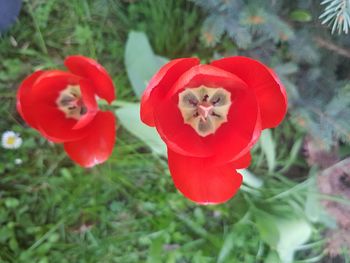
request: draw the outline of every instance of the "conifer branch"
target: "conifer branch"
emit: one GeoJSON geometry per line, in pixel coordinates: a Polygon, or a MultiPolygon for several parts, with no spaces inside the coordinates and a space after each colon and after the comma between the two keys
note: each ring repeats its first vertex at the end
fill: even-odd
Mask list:
{"type": "Polygon", "coordinates": [[[350,26],[350,0],[325,0],[320,4],[323,5],[327,5],[323,13],[319,18],[323,20],[321,24],[327,24],[332,27],[332,33],[333,33],[337,30],[339,35],[342,31],[346,34],[348,34],[350,26]]]}

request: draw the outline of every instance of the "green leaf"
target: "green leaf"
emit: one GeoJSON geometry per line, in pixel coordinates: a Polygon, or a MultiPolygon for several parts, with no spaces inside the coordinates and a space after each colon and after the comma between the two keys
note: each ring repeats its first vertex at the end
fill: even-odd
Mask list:
{"type": "Polygon", "coordinates": [[[158,68],[160,68],[164,65],[169,62],[169,59],[168,58],[157,55],[155,55],[155,59],[158,66],[158,68]]]}
{"type": "Polygon", "coordinates": [[[293,262],[294,256],[295,251],[303,244],[308,241],[311,235],[312,231],[310,224],[305,220],[301,218],[294,218],[290,219],[279,219],[276,221],[277,229],[278,227],[280,237],[277,246],[277,251],[282,262],[287,263],[293,262]]]}
{"type": "Polygon", "coordinates": [[[299,153],[303,143],[303,138],[299,138],[299,139],[295,141],[290,151],[289,157],[287,161],[285,162],[284,166],[281,170],[282,173],[288,170],[295,162],[298,157],[299,153]]]}
{"type": "Polygon", "coordinates": [[[275,148],[275,144],[273,140],[271,130],[269,129],[267,129],[263,131],[261,135],[260,142],[262,149],[263,152],[266,157],[268,166],[269,172],[272,172],[274,170],[276,162],[276,155],[275,148]]]}
{"type": "Polygon", "coordinates": [[[261,239],[271,247],[274,248],[277,246],[279,239],[279,232],[275,223],[275,217],[261,210],[256,210],[254,211],[255,217],[255,223],[258,230],[260,234],[261,239]]]}
{"type": "Polygon", "coordinates": [[[93,40],[93,33],[89,26],[86,26],[76,25],[74,34],[75,38],[76,41],[81,45],[86,45],[92,38],[93,40]]]}
{"type": "Polygon", "coordinates": [[[159,235],[159,236],[153,239],[149,250],[149,254],[147,259],[147,263],[161,263],[162,261],[162,257],[163,245],[164,241],[162,235],[159,235]]]}
{"type": "Polygon", "coordinates": [[[295,21],[300,22],[308,22],[312,20],[312,16],[307,10],[297,9],[299,10],[295,10],[290,14],[290,18],[295,21]]]}
{"type": "Polygon", "coordinates": [[[5,201],[5,206],[8,208],[14,208],[18,206],[19,204],[19,200],[15,198],[9,197],[10,198],[6,198],[5,201]]]}
{"type": "Polygon", "coordinates": [[[309,174],[308,189],[306,198],[305,209],[305,214],[310,221],[313,222],[318,222],[319,220],[321,207],[319,202],[317,188],[318,190],[316,178],[317,172],[315,168],[312,168],[309,174]]]}
{"type": "Polygon", "coordinates": [[[267,256],[265,260],[266,263],[280,263],[281,261],[277,253],[275,252],[277,251],[271,250],[267,256]]]}
{"type": "Polygon", "coordinates": [[[263,180],[261,179],[250,171],[246,169],[238,169],[240,170],[236,170],[242,175],[243,179],[243,183],[246,184],[251,187],[256,188],[261,188],[263,185],[263,180]]]}
{"type": "Polygon", "coordinates": [[[295,251],[303,244],[308,241],[311,235],[312,230],[310,225],[305,219],[297,217],[292,217],[288,218],[278,217],[270,214],[264,211],[255,209],[254,211],[255,221],[256,226],[260,234],[262,240],[268,244],[271,248],[276,249],[280,259],[284,263],[288,263],[293,262],[294,256],[295,251]]]}
{"type": "Polygon", "coordinates": [[[308,182],[308,188],[306,197],[305,208],[304,208],[307,219],[313,223],[321,223],[325,225],[330,228],[334,228],[336,227],[336,223],[333,217],[329,216],[322,205],[321,206],[320,199],[317,184],[317,168],[313,166],[310,170],[308,177],[309,177],[308,182]]]}
{"type": "Polygon", "coordinates": [[[220,251],[218,258],[217,263],[222,263],[226,261],[230,255],[232,249],[233,249],[235,242],[236,235],[234,233],[230,233],[226,238],[220,251]]]}
{"type": "Polygon", "coordinates": [[[120,122],[128,131],[141,140],[150,147],[153,152],[158,155],[167,156],[167,150],[164,142],[162,141],[155,128],[150,127],[142,123],[140,119],[140,105],[137,103],[130,103],[116,110],[116,113],[120,122]]]}
{"type": "Polygon", "coordinates": [[[140,98],[147,84],[151,78],[159,69],[163,65],[168,62],[168,59],[155,55],[151,47],[147,37],[143,32],[139,32],[131,31],[128,36],[128,38],[125,49],[125,64],[127,73],[133,89],[135,93],[140,98]]]}

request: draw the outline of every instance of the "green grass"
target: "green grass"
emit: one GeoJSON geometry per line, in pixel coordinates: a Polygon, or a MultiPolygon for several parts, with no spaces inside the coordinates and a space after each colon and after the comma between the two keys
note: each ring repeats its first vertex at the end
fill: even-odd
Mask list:
{"type": "MultiPolygon", "coordinates": [[[[36,69],[57,67],[61,68],[64,57],[71,54],[80,54],[97,58],[108,70],[116,83],[118,99],[136,101],[125,72],[123,53],[128,30],[145,30],[156,53],[170,58],[195,54],[207,60],[213,52],[199,43],[199,25],[202,20],[200,13],[189,1],[166,0],[129,1],[99,0],[95,1],[81,0],[68,1],[48,0],[25,1],[20,19],[13,28],[0,39],[0,114],[0,131],[15,130],[21,134],[25,144],[18,150],[0,150],[0,262],[60,262],[92,262],[170,262],[263,262],[274,250],[267,245],[263,232],[269,231],[268,226],[262,230],[257,215],[261,210],[280,217],[299,215],[304,218],[304,208],[306,196],[308,168],[300,153],[303,132],[295,128],[288,120],[272,133],[275,142],[284,142],[276,146],[276,170],[269,173],[265,155],[259,146],[254,149],[251,170],[264,181],[264,187],[257,189],[246,186],[234,199],[221,206],[196,206],[177,192],[172,182],[165,160],[152,154],[146,146],[119,126],[117,143],[112,157],[106,164],[90,169],[83,169],[73,164],[66,156],[61,145],[51,145],[23,123],[15,109],[15,92],[21,80],[36,69]],[[14,165],[15,158],[23,159],[23,165],[14,165]]],[[[321,250],[321,245],[315,245],[310,251],[298,253],[301,259],[317,256],[321,250]]],[[[320,229],[314,228],[314,241],[320,241],[320,229]]]]}

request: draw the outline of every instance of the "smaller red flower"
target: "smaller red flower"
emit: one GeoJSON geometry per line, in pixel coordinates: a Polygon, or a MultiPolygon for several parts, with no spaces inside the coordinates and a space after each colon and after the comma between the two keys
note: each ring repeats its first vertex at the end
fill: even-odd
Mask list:
{"type": "Polygon", "coordinates": [[[44,137],[53,142],[64,144],[64,149],[71,159],[84,167],[91,167],[106,161],[112,152],[115,141],[116,125],[114,114],[108,111],[104,112],[99,110],[96,100],[98,97],[104,99],[110,104],[115,98],[115,91],[113,83],[106,70],[94,60],[86,57],[77,55],[66,57],[64,64],[69,70],[69,72],[58,70],[37,71],[26,78],[20,85],[17,95],[17,109],[21,116],[29,126],[39,131],[44,137]]]}
{"type": "Polygon", "coordinates": [[[201,204],[215,204],[227,201],[236,193],[242,182],[242,176],[235,170],[248,167],[251,161],[250,150],[257,141],[262,129],[276,127],[284,118],[287,108],[287,98],[285,89],[274,72],[270,68],[259,62],[250,58],[236,56],[213,61],[210,65],[201,65],[197,58],[182,58],[171,61],[160,69],[151,80],[142,97],[141,104],[141,119],[145,124],[156,127],[161,137],[167,145],[168,151],[168,164],[175,185],[188,199],[201,204]]]}

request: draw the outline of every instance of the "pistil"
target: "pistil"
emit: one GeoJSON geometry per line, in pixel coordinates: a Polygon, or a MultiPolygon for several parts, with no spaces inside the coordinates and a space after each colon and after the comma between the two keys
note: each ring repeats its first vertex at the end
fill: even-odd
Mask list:
{"type": "Polygon", "coordinates": [[[213,113],[214,106],[209,104],[200,104],[198,107],[198,113],[202,121],[207,121],[208,116],[213,113]]]}

